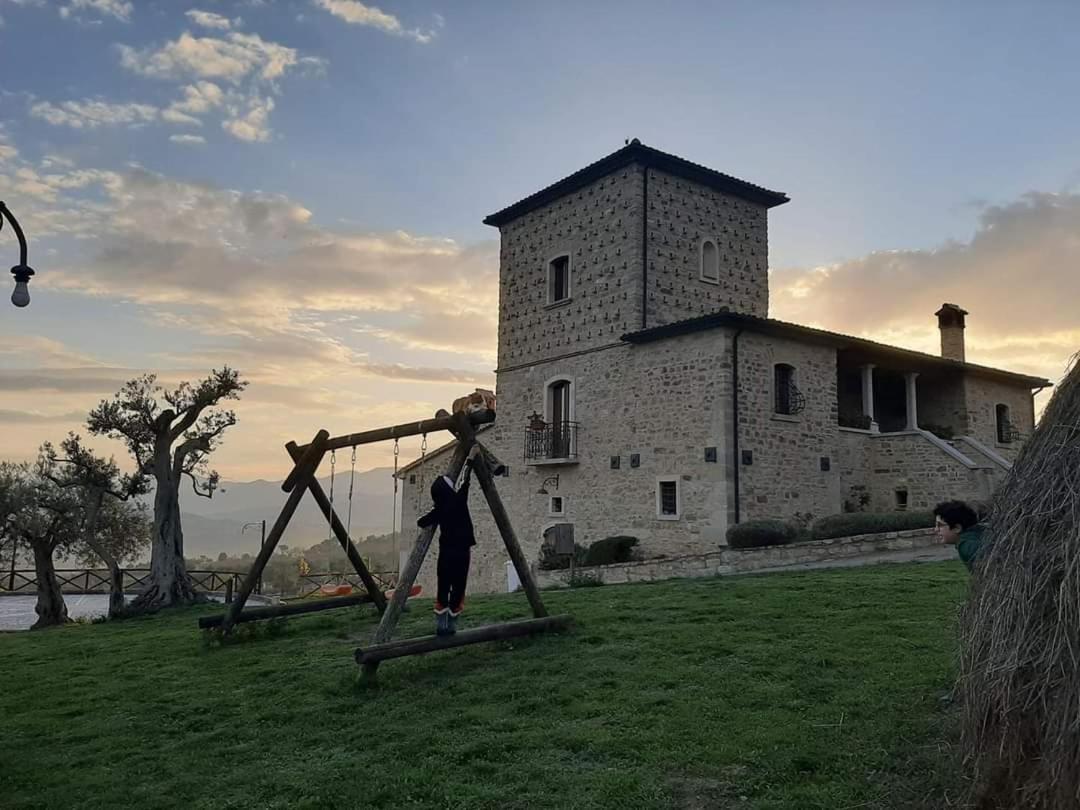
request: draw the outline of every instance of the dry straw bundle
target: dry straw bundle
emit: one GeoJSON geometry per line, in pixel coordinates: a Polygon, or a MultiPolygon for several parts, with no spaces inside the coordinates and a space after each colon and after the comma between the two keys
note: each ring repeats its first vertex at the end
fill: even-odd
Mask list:
{"type": "Polygon", "coordinates": [[[963,710],[963,749],[973,772],[977,808],[1060,810],[1080,808],[1080,366],[1076,358],[994,501],[989,518],[988,549],[976,570],[969,601],[962,613],[961,693],[963,710]]]}

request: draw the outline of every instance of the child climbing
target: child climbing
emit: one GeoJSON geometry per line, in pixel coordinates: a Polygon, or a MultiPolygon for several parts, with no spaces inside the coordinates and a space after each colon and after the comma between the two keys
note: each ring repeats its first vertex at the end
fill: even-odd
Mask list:
{"type": "Polygon", "coordinates": [[[474,457],[480,448],[475,444],[466,462],[465,478],[459,487],[447,476],[441,476],[432,483],[431,490],[433,509],[418,520],[417,525],[422,528],[439,526],[439,553],[437,567],[437,590],[435,606],[437,636],[455,634],[457,620],[463,608],[472,546],[476,544],[473,525],[468,507],[469,487],[474,457]]]}

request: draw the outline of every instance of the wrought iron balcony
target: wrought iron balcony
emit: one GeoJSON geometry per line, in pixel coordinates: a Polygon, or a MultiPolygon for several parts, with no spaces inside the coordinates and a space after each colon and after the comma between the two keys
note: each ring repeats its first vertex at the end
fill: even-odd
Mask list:
{"type": "Polygon", "coordinates": [[[1021,441],[1023,437],[1019,430],[1008,420],[1004,420],[998,423],[998,442],[1003,444],[1008,443],[1012,443],[1021,441]]]}
{"type": "Polygon", "coordinates": [[[795,415],[800,413],[805,409],[806,401],[805,396],[792,381],[786,385],[777,388],[775,392],[775,413],[785,415],[795,415]]]}
{"type": "Polygon", "coordinates": [[[531,423],[526,427],[524,445],[524,459],[526,463],[541,463],[549,461],[577,460],[577,434],[579,425],[577,422],[563,421],[551,423],[531,423]]]}

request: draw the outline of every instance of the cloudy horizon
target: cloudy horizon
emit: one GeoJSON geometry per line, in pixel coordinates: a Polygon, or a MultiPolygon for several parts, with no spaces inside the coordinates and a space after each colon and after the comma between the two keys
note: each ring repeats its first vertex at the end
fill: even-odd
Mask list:
{"type": "MultiPolygon", "coordinates": [[[[967,354],[971,362],[1059,380],[1080,344],[1080,272],[1080,113],[1062,106],[1080,75],[1066,43],[1080,10],[1046,3],[1042,14],[967,6],[877,10],[842,3],[815,10],[677,3],[665,12],[643,3],[518,7],[482,2],[461,8],[423,1],[365,4],[354,0],[214,0],[186,3],[110,0],[0,0],[0,193],[30,238],[31,306],[21,311],[4,304],[0,328],[0,459],[28,459],[45,440],[56,442],[130,378],[153,371],[168,385],[229,364],[252,383],[234,406],[240,418],[211,462],[228,480],[281,479],[288,467],[283,442],[306,441],[321,427],[341,434],[427,416],[475,387],[493,387],[498,309],[498,234],[483,217],[615,150],[629,138],[790,195],[793,201],[770,212],[770,316],[938,354],[935,310],[946,300],[968,309],[967,354]],[[959,42],[974,16],[980,29],[978,44],[959,42]],[[25,70],[44,54],[53,54],[49,71],[25,70]]],[[[392,465],[391,446],[362,447],[357,470],[392,465]]],[[[8,228],[0,232],[0,258],[16,255],[8,228]]],[[[94,445],[126,461],[122,445],[102,440],[94,445]]],[[[413,441],[401,443],[404,458],[418,451],[413,441]]]]}

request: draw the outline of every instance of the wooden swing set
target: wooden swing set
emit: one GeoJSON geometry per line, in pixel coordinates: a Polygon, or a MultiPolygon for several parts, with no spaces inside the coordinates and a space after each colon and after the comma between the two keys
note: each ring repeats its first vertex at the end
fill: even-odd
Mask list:
{"type": "MultiPolygon", "coordinates": [[[[437,414],[435,418],[336,437],[321,429],[309,444],[302,446],[290,441],[285,446],[295,465],[281,487],[289,495],[263,546],[225,615],[199,618],[199,628],[218,628],[226,636],[240,623],[307,613],[372,602],[382,616],[370,645],[355,650],[354,658],[367,676],[375,676],[380,661],[465,645],[505,639],[569,627],[572,620],[569,615],[549,616],[494,482],[493,473],[483,452],[475,455],[472,467],[534,614],[534,618],[485,626],[447,636],[430,636],[390,641],[431,544],[435,528],[423,528],[388,600],[350,539],[348,528],[337,518],[332,501],[317,480],[316,472],[326,453],[352,447],[354,460],[357,445],[393,440],[408,436],[423,435],[425,446],[427,434],[447,430],[458,440],[446,475],[456,482],[475,443],[477,426],[494,422],[495,411],[484,410],[472,413],[437,414]],[[243,610],[295,512],[305,491],[310,491],[365,588],[365,593],[243,610]]],[[[351,525],[351,497],[348,516],[351,525]]]]}

